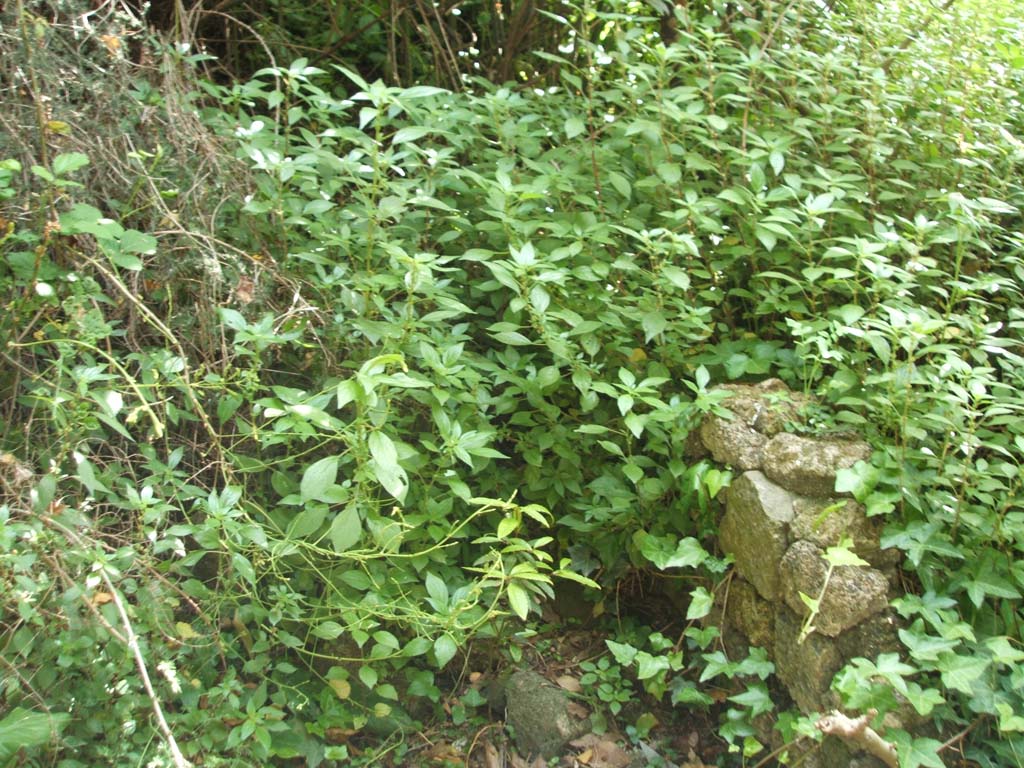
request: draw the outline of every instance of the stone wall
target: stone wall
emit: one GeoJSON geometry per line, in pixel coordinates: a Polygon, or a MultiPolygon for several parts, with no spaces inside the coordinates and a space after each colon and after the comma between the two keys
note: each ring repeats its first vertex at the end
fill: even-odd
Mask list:
{"type": "Polygon", "coordinates": [[[735,559],[735,574],[727,590],[721,590],[719,610],[727,647],[742,653],[745,645],[765,647],[775,663],[777,676],[803,712],[825,712],[837,705],[828,689],[836,672],[851,658],[862,656],[873,659],[880,653],[899,650],[896,622],[889,606],[898,553],[879,548],[880,524],[866,517],[862,505],[834,491],[836,472],[870,457],[870,447],[858,438],[808,437],[784,431],[787,424],[801,424],[801,407],[808,403],[803,396],[790,392],[781,381],[770,379],[755,385],[724,385],[731,394],[723,404],[735,417],[708,416],[699,428],[700,446],[718,462],[732,467],[737,473],[727,493],[720,533],[720,546],[735,559]],[[818,598],[828,569],[822,554],[844,537],[852,539],[852,550],[870,565],[837,567],[831,575],[814,624],[816,630],[800,642],[799,637],[808,610],[799,593],[818,598]]]}

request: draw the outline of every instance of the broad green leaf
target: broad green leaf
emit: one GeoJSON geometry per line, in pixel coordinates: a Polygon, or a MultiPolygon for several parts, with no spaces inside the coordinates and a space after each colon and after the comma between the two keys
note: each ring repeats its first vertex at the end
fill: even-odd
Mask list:
{"type": "Polygon", "coordinates": [[[346,552],[357,543],[362,533],[362,523],[356,504],[350,504],[335,516],[329,531],[329,535],[334,551],[340,554],[346,552]]]}
{"type": "Polygon", "coordinates": [[[897,736],[898,741],[897,745],[899,768],[918,768],[922,766],[929,768],[946,768],[946,764],[939,755],[939,750],[943,744],[935,739],[923,738],[914,738],[904,733],[897,736]]]}
{"type": "Polygon", "coordinates": [[[124,251],[146,255],[155,253],[157,248],[158,242],[156,238],[151,235],[142,233],[135,230],[130,229],[125,231],[121,238],[121,247],[124,251]]]}
{"type": "Polygon", "coordinates": [[[645,335],[645,343],[650,343],[651,340],[661,335],[668,326],[668,320],[660,311],[652,311],[645,314],[642,318],[641,322],[645,335]]]}
{"type": "Polygon", "coordinates": [[[978,656],[964,656],[953,653],[947,653],[940,656],[938,666],[943,684],[948,688],[957,690],[968,695],[973,695],[973,683],[983,675],[990,665],[991,659],[978,656]]]}
{"type": "Polygon", "coordinates": [[[644,651],[639,651],[636,655],[635,659],[637,663],[637,679],[644,680],[654,677],[661,672],[668,672],[670,668],[670,663],[667,656],[661,655],[656,656],[644,651]]]}
{"type": "Polygon", "coordinates": [[[632,664],[637,655],[638,651],[634,646],[606,639],[605,644],[612,653],[617,662],[623,666],[628,666],[632,664]]]}
{"type": "Polygon", "coordinates": [[[330,620],[319,622],[310,632],[316,637],[327,640],[333,640],[340,636],[345,631],[343,626],[337,622],[330,620]]]}
{"type": "Polygon", "coordinates": [[[447,664],[454,656],[457,651],[457,646],[453,638],[449,634],[445,633],[436,638],[433,646],[436,663],[439,669],[444,668],[447,664]]]}
{"type": "Polygon", "coordinates": [[[614,171],[609,173],[609,180],[612,186],[621,196],[627,200],[631,197],[632,190],[629,181],[622,175],[614,171]]]}
{"type": "Polygon", "coordinates": [[[442,579],[429,571],[425,578],[425,587],[434,604],[435,610],[442,611],[447,610],[449,598],[449,594],[447,586],[442,579]]]}
{"type": "Polygon", "coordinates": [[[371,433],[368,440],[369,447],[373,461],[373,471],[376,478],[383,488],[398,501],[403,501],[408,488],[408,480],[405,470],[399,466],[397,450],[391,438],[380,430],[371,433]]]}
{"type": "Polygon", "coordinates": [[[89,164],[89,158],[85,154],[77,152],[58,154],[53,160],[52,166],[54,175],[58,177],[63,177],[89,164]]]}
{"type": "Polygon", "coordinates": [[[661,266],[660,273],[666,278],[676,287],[684,291],[688,290],[691,286],[691,280],[686,271],[679,267],[669,265],[661,266]]]}
{"type": "Polygon", "coordinates": [[[721,133],[727,130],[729,126],[728,120],[718,115],[707,115],[707,123],[717,132],[721,133]]]}
{"type": "Polygon", "coordinates": [[[312,500],[329,501],[325,497],[326,493],[335,483],[337,475],[339,456],[329,456],[315,462],[306,469],[300,482],[300,495],[303,502],[312,500]]]}
{"type": "Polygon", "coordinates": [[[325,519],[328,511],[328,504],[310,504],[295,517],[288,531],[289,536],[300,538],[305,538],[318,531],[325,519]]]}
{"type": "Polygon", "coordinates": [[[686,620],[691,621],[703,618],[709,614],[713,605],[714,597],[705,587],[699,587],[690,592],[690,603],[687,609],[686,620]]]}
{"type": "Polygon", "coordinates": [[[253,566],[247,558],[239,552],[234,552],[231,557],[232,566],[237,573],[246,581],[251,585],[255,585],[256,581],[255,572],[253,566]]]}
{"type": "Polygon", "coordinates": [[[858,556],[848,548],[848,542],[844,542],[837,546],[829,547],[822,556],[827,562],[836,567],[847,566],[861,567],[870,565],[869,563],[858,556]]]}
{"type": "Polygon", "coordinates": [[[525,621],[528,615],[531,603],[528,591],[516,582],[512,580],[507,587],[507,595],[510,606],[516,615],[521,619],[525,621]]]}
{"type": "Polygon", "coordinates": [[[584,133],[586,129],[586,126],[583,120],[577,117],[570,117],[565,122],[564,127],[567,139],[572,139],[584,133]]]}
{"type": "Polygon", "coordinates": [[[673,185],[678,184],[682,176],[682,172],[680,166],[675,163],[662,163],[657,166],[657,173],[666,184],[673,185]]]}
{"type": "Polygon", "coordinates": [[[392,138],[392,144],[396,145],[409,142],[413,142],[430,133],[432,129],[425,126],[408,126],[397,131],[392,138]]]}
{"type": "Polygon", "coordinates": [[[53,740],[70,720],[70,715],[63,713],[48,714],[29,711],[16,706],[0,722],[0,760],[6,761],[13,757],[19,750],[43,745],[53,740]]]}
{"type": "Polygon", "coordinates": [[[361,681],[368,689],[372,690],[376,687],[379,677],[378,673],[373,667],[366,665],[362,665],[359,669],[357,674],[361,681]]]}

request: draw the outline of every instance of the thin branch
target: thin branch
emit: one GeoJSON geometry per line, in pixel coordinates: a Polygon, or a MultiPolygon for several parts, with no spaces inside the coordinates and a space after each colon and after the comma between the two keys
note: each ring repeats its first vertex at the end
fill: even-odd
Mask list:
{"type": "Polygon", "coordinates": [[[816,726],[824,735],[833,735],[875,756],[891,768],[898,768],[898,759],[895,745],[882,738],[868,723],[878,713],[870,709],[866,714],[854,719],[836,710],[817,720],[816,726]]]}

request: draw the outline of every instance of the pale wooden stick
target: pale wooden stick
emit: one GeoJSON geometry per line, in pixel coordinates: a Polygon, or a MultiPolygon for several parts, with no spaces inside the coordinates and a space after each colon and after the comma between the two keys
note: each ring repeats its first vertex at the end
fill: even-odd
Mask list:
{"type": "Polygon", "coordinates": [[[818,720],[816,726],[823,734],[833,735],[866,751],[878,758],[891,768],[898,768],[897,752],[895,745],[885,740],[868,724],[877,713],[873,710],[855,719],[835,710],[818,720]]]}

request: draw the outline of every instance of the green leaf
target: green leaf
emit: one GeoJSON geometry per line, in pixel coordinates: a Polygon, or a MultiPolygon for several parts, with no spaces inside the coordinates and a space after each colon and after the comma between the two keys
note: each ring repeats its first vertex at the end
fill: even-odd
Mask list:
{"type": "Polygon", "coordinates": [[[516,582],[512,580],[507,587],[507,595],[510,606],[516,615],[521,619],[525,621],[528,615],[531,603],[528,591],[516,582]]]}
{"type": "Polygon", "coordinates": [[[586,131],[586,126],[583,120],[577,117],[570,117],[565,122],[564,127],[567,139],[572,139],[582,134],[586,131]]]}
{"type": "Polygon", "coordinates": [[[691,280],[687,272],[679,267],[668,265],[663,265],[660,270],[660,274],[666,278],[676,287],[684,291],[688,290],[691,286],[691,280]]]}
{"type": "Polygon", "coordinates": [[[157,248],[158,242],[156,238],[151,235],[142,233],[135,230],[130,229],[125,231],[121,238],[121,247],[124,251],[146,255],[155,253],[157,248]]]}
{"type": "Polygon", "coordinates": [[[929,768],[947,768],[938,753],[943,744],[935,739],[923,738],[912,739],[908,734],[901,734],[897,736],[898,741],[897,748],[900,768],[918,768],[923,765],[929,768]]]}
{"type": "Polygon", "coordinates": [[[447,610],[449,599],[449,592],[447,586],[443,580],[430,571],[425,578],[425,586],[428,594],[433,601],[435,610],[442,611],[447,610]]]}
{"type": "Polygon", "coordinates": [[[327,640],[333,640],[340,636],[344,631],[344,627],[336,621],[327,620],[319,623],[310,631],[316,637],[327,640]]]}
{"type": "Polygon", "coordinates": [[[389,436],[379,430],[371,433],[368,440],[370,452],[373,459],[373,471],[377,480],[387,492],[400,502],[404,500],[408,487],[408,480],[405,470],[399,466],[396,447],[389,436]]]}
{"type": "Polygon", "coordinates": [[[687,609],[686,620],[691,621],[703,618],[709,614],[713,605],[713,595],[704,587],[699,587],[690,592],[690,603],[687,609]]]}
{"type": "Polygon", "coordinates": [[[679,165],[675,163],[662,163],[657,166],[656,170],[658,174],[666,184],[673,185],[678,184],[681,179],[682,175],[681,169],[679,165]]]}
{"type": "Polygon", "coordinates": [[[839,493],[851,493],[857,501],[861,502],[873,491],[879,480],[879,472],[877,468],[862,460],[856,462],[853,467],[840,469],[836,472],[835,490],[839,493]]]}
{"type": "Polygon", "coordinates": [[[656,311],[652,311],[647,313],[643,316],[641,321],[642,327],[645,333],[645,343],[650,343],[650,341],[664,332],[668,325],[668,319],[660,312],[656,311]]]}
{"type": "Polygon", "coordinates": [[[612,186],[621,196],[627,200],[631,197],[631,186],[628,180],[621,174],[614,172],[610,172],[608,177],[612,186]]]}
{"type": "Polygon", "coordinates": [[[424,126],[408,126],[397,131],[392,138],[392,144],[395,145],[415,141],[432,132],[431,128],[424,126]]]}
{"type": "Polygon", "coordinates": [[[433,648],[436,662],[439,669],[444,667],[453,658],[457,651],[457,645],[454,640],[449,634],[445,633],[437,637],[434,642],[433,648]]]}
{"type": "Polygon", "coordinates": [[[701,691],[693,681],[688,680],[684,677],[678,676],[673,679],[670,688],[672,692],[670,701],[674,705],[691,705],[698,706],[702,708],[708,707],[714,703],[714,699],[709,695],[701,691]]]}
{"type": "Polygon", "coordinates": [[[329,534],[333,549],[339,554],[347,551],[358,541],[362,533],[362,523],[356,504],[350,504],[337,514],[330,527],[329,534]]]}
{"type": "Polygon", "coordinates": [[[53,160],[52,166],[54,175],[58,177],[63,177],[89,164],[89,158],[85,154],[77,152],[58,154],[53,160]]]}
{"type": "Polygon", "coordinates": [[[762,683],[757,683],[749,686],[746,691],[729,697],[729,700],[747,708],[751,710],[750,716],[754,717],[774,709],[774,705],[769,694],[766,686],[762,683]]]}
{"type": "Polygon", "coordinates": [[[645,680],[653,677],[660,673],[669,671],[670,667],[669,659],[665,656],[655,656],[645,651],[641,651],[636,654],[635,659],[637,663],[637,678],[641,680],[645,680]]]}
{"type": "Polygon", "coordinates": [[[325,519],[329,508],[326,504],[311,504],[301,511],[294,519],[288,530],[288,536],[298,538],[305,538],[318,531],[325,519]]]}
{"type": "Polygon", "coordinates": [[[638,651],[634,646],[606,639],[605,644],[612,653],[617,662],[623,666],[628,666],[632,664],[637,655],[638,651]]]}
{"type": "Polygon", "coordinates": [[[236,552],[231,555],[232,566],[237,573],[246,581],[255,586],[256,581],[254,569],[252,565],[246,557],[240,553],[236,552]]]}
{"type": "Polygon", "coordinates": [[[953,653],[946,653],[941,655],[937,666],[940,671],[943,684],[948,688],[957,690],[968,695],[973,695],[973,683],[983,675],[991,663],[991,659],[978,656],[963,656],[953,653]]]}
{"type": "Polygon", "coordinates": [[[729,126],[728,120],[718,115],[707,115],[707,123],[716,131],[720,133],[726,131],[729,126]]]}
{"type": "Polygon", "coordinates": [[[844,542],[837,546],[829,547],[822,556],[827,562],[836,567],[847,566],[861,567],[870,565],[869,563],[858,556],[847,547],[844,542]]]}
{"type": "Polygon", "coordinates": [[[362,665],[358,671],[358,676],[360,680],[368,689],[372,690],[376,687],[379,677],[377,671],[373,668],[367,665],[362,665]]]}
{"type": "Polygon", "coordinates": [[[48,714],[32,712],[16,706],[0,722],[0,761],[7,761],[21,749],[43,745],[54,739],[70,719],[70,715],[63,713],[48,714]]]}
{"type": "Polygon", "coordinates": [[[312,500],[323,501],[329,501],[325,496],[327,492],[335,483],[337,475],[339,456],[329,456],[317,461],[306,469],[300,482],[300,495],[303,502],[312,500]]]}

